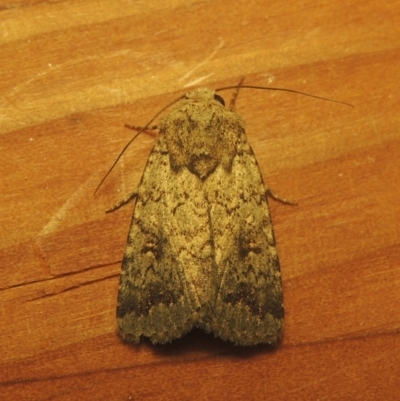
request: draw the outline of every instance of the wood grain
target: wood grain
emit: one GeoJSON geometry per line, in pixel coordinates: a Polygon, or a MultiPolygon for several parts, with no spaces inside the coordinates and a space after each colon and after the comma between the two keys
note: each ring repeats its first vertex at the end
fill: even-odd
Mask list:
{"type": "Polygon", "coordinates": [[[399,23],[400,3],[353,0],[348,2],[316,1],[181,1],[21,1],[10,3],[0,1],[1,40],[0,99],[0,290],[0,393],[6,400],[266,400],[397,400],[400,387],[400,129],[398,78],[400,74],[399,23]],[[123,124],[145,124],[164,105],[195,86],[218,87],[236,84],[243,75],[247,84],[285,87],[351,103],[354,108],[287,93],[241,90],[236,107],[247,122],[247,133],[267,183],[276,193],[300,203],[295,207],[270,201],[283,274],[286,319],[284,339],[278,348],[237,348],[196,330],[169,345],[156,347],[145,341],[137,347],[123,344],[116,335],[115,310],[119,271],[132,211],[132,204],[108,215],[103,212],[137,185],[155,138],[150,135],[140,135],[96,194],[94,190],[132,134],[123,124]]]}

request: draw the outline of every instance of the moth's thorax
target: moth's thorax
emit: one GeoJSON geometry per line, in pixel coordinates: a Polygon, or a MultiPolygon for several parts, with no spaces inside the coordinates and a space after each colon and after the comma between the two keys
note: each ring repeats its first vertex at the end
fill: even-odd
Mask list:
{"type": "Polygon", "coordinates": [[[235,156],[237,143],[244,130],[243,120],[235,112],[229,111],[214,97],[215,92],[207,89],[198,89],[187,94],[185,99],[168,115],[160,121],[160,134],[165,136],[165,141],[170,159],[171,167],[175,170],[186,168],[203,180],[213,172],[219,164],[229,171],[234,156],[235,156]]]}

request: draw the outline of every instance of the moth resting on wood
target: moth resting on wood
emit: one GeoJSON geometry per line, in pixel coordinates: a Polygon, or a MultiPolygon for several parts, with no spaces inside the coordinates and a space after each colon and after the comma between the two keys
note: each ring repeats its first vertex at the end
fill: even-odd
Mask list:
{"type": "Polygon", "coordinates": [[[236,345],[275,344],[281,338],[284,318],[280,269],[267,197],[268,192],[253,152],[246,138],[243,119],[234,111],[226,109],[222,98],[211,89],[198,89],[187,94],[177,107],[159,121],[159,133],[137,190],[119,205],[135,197],[136,203],[122,265],[118,298],[117,315],[119,335],[128,342],[138,343],[141,337],[148,337],[154,343],[166,343],[178,338],[196,326],[236,345]]]}

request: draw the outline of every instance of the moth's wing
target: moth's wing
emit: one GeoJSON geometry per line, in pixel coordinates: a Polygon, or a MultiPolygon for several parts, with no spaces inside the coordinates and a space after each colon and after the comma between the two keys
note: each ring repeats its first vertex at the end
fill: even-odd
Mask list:
{"type": "Polygon", "coordinates": [[[153,343],[165,343],[180,337],[192,328],[202,312],[201,305],[208,296],[206,288],[207,274],[213,261],[208,222],[208,213],[203,201],[192,201],[188,196],[201,191],[199,180],[185,169],[179,173],[171,170],[168,153],[161,133],[149,158],[138,190],[138,194],[122,265],[118,298],[117,315],[119,335],[127,341],[137,343],[141,336],[149,337],[153,343]]]}
{"type": "Polygon", "coordinates": [[[282,334],[284,311],[282,303],[282,294],[280,269],[266,193],[266,189],[255,156],[243,133],[238,144],[237,153],[233,160],[231,174],[215,174],[211,185],[219,188],[219,194],[214,201],[211,213],[212,227],[219,227],[213,233],[216,263],[218,267],[217,291],[213,310],[209,321],[205,326],[223,339],[231,341],[238,345],[254,345],[260,343],[272,344],[277,342],[282,334]]]}

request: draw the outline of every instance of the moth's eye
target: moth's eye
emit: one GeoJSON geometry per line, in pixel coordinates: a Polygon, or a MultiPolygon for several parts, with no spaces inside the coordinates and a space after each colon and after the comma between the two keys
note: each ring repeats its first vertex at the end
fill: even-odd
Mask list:
{"type": "Polygon", "coordinates": [[[225,106],[225,102],[223,98],[220,96],[216,94],[214,94],[214,99],[219,102],[224,106],[225,106]]]}

